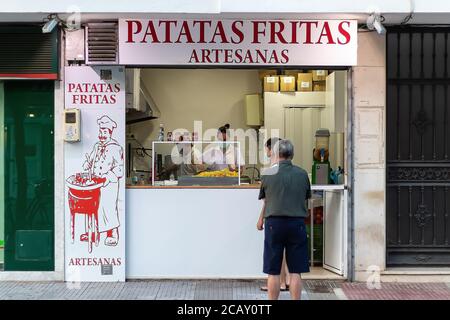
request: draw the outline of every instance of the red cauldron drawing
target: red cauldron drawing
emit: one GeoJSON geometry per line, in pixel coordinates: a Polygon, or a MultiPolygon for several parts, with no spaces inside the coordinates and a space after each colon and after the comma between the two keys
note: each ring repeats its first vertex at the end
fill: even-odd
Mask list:
{"type": "Polygon", "coordinates": [[[71,235],[72,243],[74,243],[75,233],[75,219],[77,214],[85,215],[85,229],[86,233],[81,236],[87,236],[88,250],[91,254],[93,245],[98,246],[100,235],[98,228],[98,211],[101,194],[101,188],[106,179],[103,178],[92,176],[88,173],[78,173],[69,177],[66,181],[68,188],[68,197],[71,219],[71,235]]]}

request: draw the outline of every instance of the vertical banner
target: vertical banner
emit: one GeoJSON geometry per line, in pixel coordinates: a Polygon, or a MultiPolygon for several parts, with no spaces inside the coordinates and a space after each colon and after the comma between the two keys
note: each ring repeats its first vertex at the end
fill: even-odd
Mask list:
{"type": "Polygon", "coordinates": [[[125,160],[125,67],[100,67],[74,66],[65,68],[65,109],[80,109],[81,133],[80,142],[65,142],[65,255],[65,281],[125,281],[125,160]]]}

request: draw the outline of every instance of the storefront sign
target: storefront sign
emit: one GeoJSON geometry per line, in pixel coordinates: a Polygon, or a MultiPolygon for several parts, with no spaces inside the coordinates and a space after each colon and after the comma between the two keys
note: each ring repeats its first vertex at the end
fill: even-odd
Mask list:
{"type": "Polygon", "coordinates": [[[65,67],[65,109],[78,108],[81,113],[81,142],[65,143],[65,176],[66,182],[65,197],[65,281],[125,281],[125,275],[125,175],[124,171],[125,149],[125,71],[123,67],[65,67]]]}
{"type": "Polygon", "coordinates": [[[119,63],[125,65],[253,65],[268,66],[273,65],[284,66],[351,66],[357,64],[357,20],[237,20],[225,19],[221,20],[205,19],[120,19],[119,24],[119,63]]]}

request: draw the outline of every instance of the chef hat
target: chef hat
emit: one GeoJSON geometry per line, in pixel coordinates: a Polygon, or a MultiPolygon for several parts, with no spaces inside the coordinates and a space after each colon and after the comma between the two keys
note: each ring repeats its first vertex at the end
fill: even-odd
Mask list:
{"type": "Polygon", "coordinates": [[[117,123],[106,115],[103,116],[97,120],[97,122],[100,128],[105,128],[110,130],[111,131],[115,128],[117,127],[117,123]]]}

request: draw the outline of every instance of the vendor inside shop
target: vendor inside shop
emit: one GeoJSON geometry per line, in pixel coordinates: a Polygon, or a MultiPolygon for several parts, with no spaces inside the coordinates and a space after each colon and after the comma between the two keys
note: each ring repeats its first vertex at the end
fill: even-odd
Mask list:
{"type": "MultiPolygon", "coordinates": [[[[203,153],[191,142],[179,143],[174,146],[175,154],[172,153],[172,164],[164,167],[158,177],[160,179],[167,179],[171,177],[198,176],[206,176],[212,172],[217,171],[222,171],[227,170],[228,174],[232,176],[236,176],[239,170],[236,157],[237,152],[233,144],[214,144],[203,153]]],[[[229,124],[225,124],[218,129],[217,136],[217,141],[221,141],[226,142],[229,138],[229,124]]],[[[183,141],[182,135],[180,141],[183,141]]],[[[243,163],[242,158],[240,163],[243,163]]]]}

